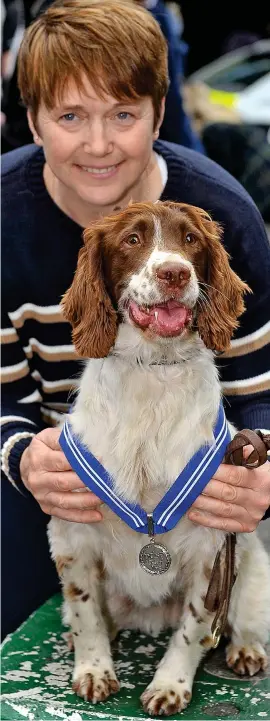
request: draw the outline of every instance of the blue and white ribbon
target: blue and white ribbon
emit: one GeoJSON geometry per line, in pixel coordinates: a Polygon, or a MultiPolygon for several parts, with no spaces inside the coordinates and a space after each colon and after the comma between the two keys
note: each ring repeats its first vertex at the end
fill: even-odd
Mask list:
{"type": "Polygon", "coordinates": [[[210,445],[204,445],[197,451],[151,514],[146,514],[146,511],[137,504],[130,503],[115,492],[113,480],[104,467],[90,451],[84,447],[78,437],[73,435],[70,424],[67,419],[60,436],[59,442],[64,453],[71,466],[86,486],[93,492],[135,531],[147,534],[149,530],[149,515],[151,516],[153,527],[153,534],[160,534],[172,530],[203,490],[216,471],[223,459],[227,446],[231,438],[222,403],[220,403],[218,415],[214,430],[214,442],[210,445]]]}

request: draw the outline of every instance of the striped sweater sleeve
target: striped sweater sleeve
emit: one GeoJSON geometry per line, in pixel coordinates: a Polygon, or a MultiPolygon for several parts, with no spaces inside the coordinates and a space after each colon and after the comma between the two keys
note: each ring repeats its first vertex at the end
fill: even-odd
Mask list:
{"type": "Polygon", "coordinates": [[[234,271],[247,282],[252,292],[245,295],[245,302],[246,310],[239,320],[239,326],[231,341],[230,349],[217,359],[221,376],[222,388],[225,398],[225,408],[227,417],[240,429],[246,428],[259,429],[268,433],[270,429],[270,286],[269,282],[270,272],[270,246],[263,222],[256,208],[252,206],[248,209],[250,218],[246,212],[248,225],[244,225],[235,237],[233,251],[230,249],[234,271]]]}
{"type": "MultiPolygon", "coordinates": [[[[270,320],[263,323],[258,322],[256,330],[241,336],[232,340],[230,348],[219,361],[223,371],[223,378],[222,389],[229,408],[233,413],[233,420],[239,428],[259,429],[263,432],[270,433],[270,320]]],[[[262,317],[258,313],[258,321],[262,317]]]]}
{"type": "Polygon", "coordinates": [[[8,314],[2,313],[1,344],[1,356],[2,360],[1,381],[2,408],[1,425],[1,468],[5,475],[14,485],[19,486],[20,482],[19,466],[21,457],[24,450],[31,441],[33,436],[44,427],[41,419],[40,406],[41,397],[36,382],[30,372],[28,360],[20,343],[18,335],[9,318],[8,314]]]}

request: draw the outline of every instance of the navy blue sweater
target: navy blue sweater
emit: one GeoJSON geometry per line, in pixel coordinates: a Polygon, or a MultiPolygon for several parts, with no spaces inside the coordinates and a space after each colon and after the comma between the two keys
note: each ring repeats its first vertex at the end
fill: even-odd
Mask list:
{"type": "MultiPolygon", "coordinates": [[[[43,181],[44,152],[32,145],[17,150],[4,156],[2,164],[2,342],[3,385],[2,390],[2,442],[5,446],[9,480],[19,482],[19,462],[23,450],[30,440],[26,437],[13,444],[14,434],[33,433],[59,419],[59,414],[67,409],[72,388],[76,386],[81,367],[71,342],[71,327],[62,318],[59,306],[62,296],[72,281],[82,240],[82,229],[58,208],[48,194],[43,181]]],[[[231,266],[254,291],[246,297],[246,310],[232,342],[230,351],[217,359],[223,387],[227,417],[239,427],[270,429],[270,374],[269,370],[270,302],[270,247],[261,217],[253,202],[241,186],[226,172],[206,157],[183,147],[159,141],[154,149],[165,158],[168,170],[168,181],[160,199],[184,202],[205,208],[224,229],[223,243],[231,256],[231,266]]]]}

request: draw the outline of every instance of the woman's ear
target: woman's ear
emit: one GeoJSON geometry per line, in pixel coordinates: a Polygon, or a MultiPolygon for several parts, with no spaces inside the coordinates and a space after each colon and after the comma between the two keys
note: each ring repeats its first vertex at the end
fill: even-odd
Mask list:
{"type": "Polygon", "coordinates": [[[165,110],[165,96],[161,101],[159,117],[156,123],[154,128],[153,135],[154,140],[156,140],[159,136],[160,127],[161,127],[164,118],[165,110]]]}
{"type": "Polygon", "coordinates": [[[35,124],[34,125],[32,114],[30,110],[28,108],[27,113],[28,124],[30,129],[33,135],[33,139],[35,143],[36,144],[42,147],[43,146],[43,142],[37,131],[35,124]]]}
{"type": "Polygon", "coordinates": [[[88,229],[84,233],[84,244],[79,253],[77,267],[72,284],[63,296],[62,303],[64,317],[73,325],[72,338],[77,352],[80,357],[91,358],[99,358],[107,356],[116,339],[117,329],[117,314],[113,307],[112,303],[105,286],[102,269],[102,256],[100,232],[93,227],[88,229]]]}

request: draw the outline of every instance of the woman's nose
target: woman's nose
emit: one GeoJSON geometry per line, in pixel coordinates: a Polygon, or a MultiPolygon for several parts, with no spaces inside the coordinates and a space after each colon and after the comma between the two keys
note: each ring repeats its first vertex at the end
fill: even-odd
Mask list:
{"type": "Polygon", "coordinates": [[[108,130],[105,123],[99,122],[92,122],[88,128],[87,132],[87,136],[84,140],[84,147],[85,151],[96,157],[102,157],[112,151],[112,142],[109,136],[108,130]]]}

